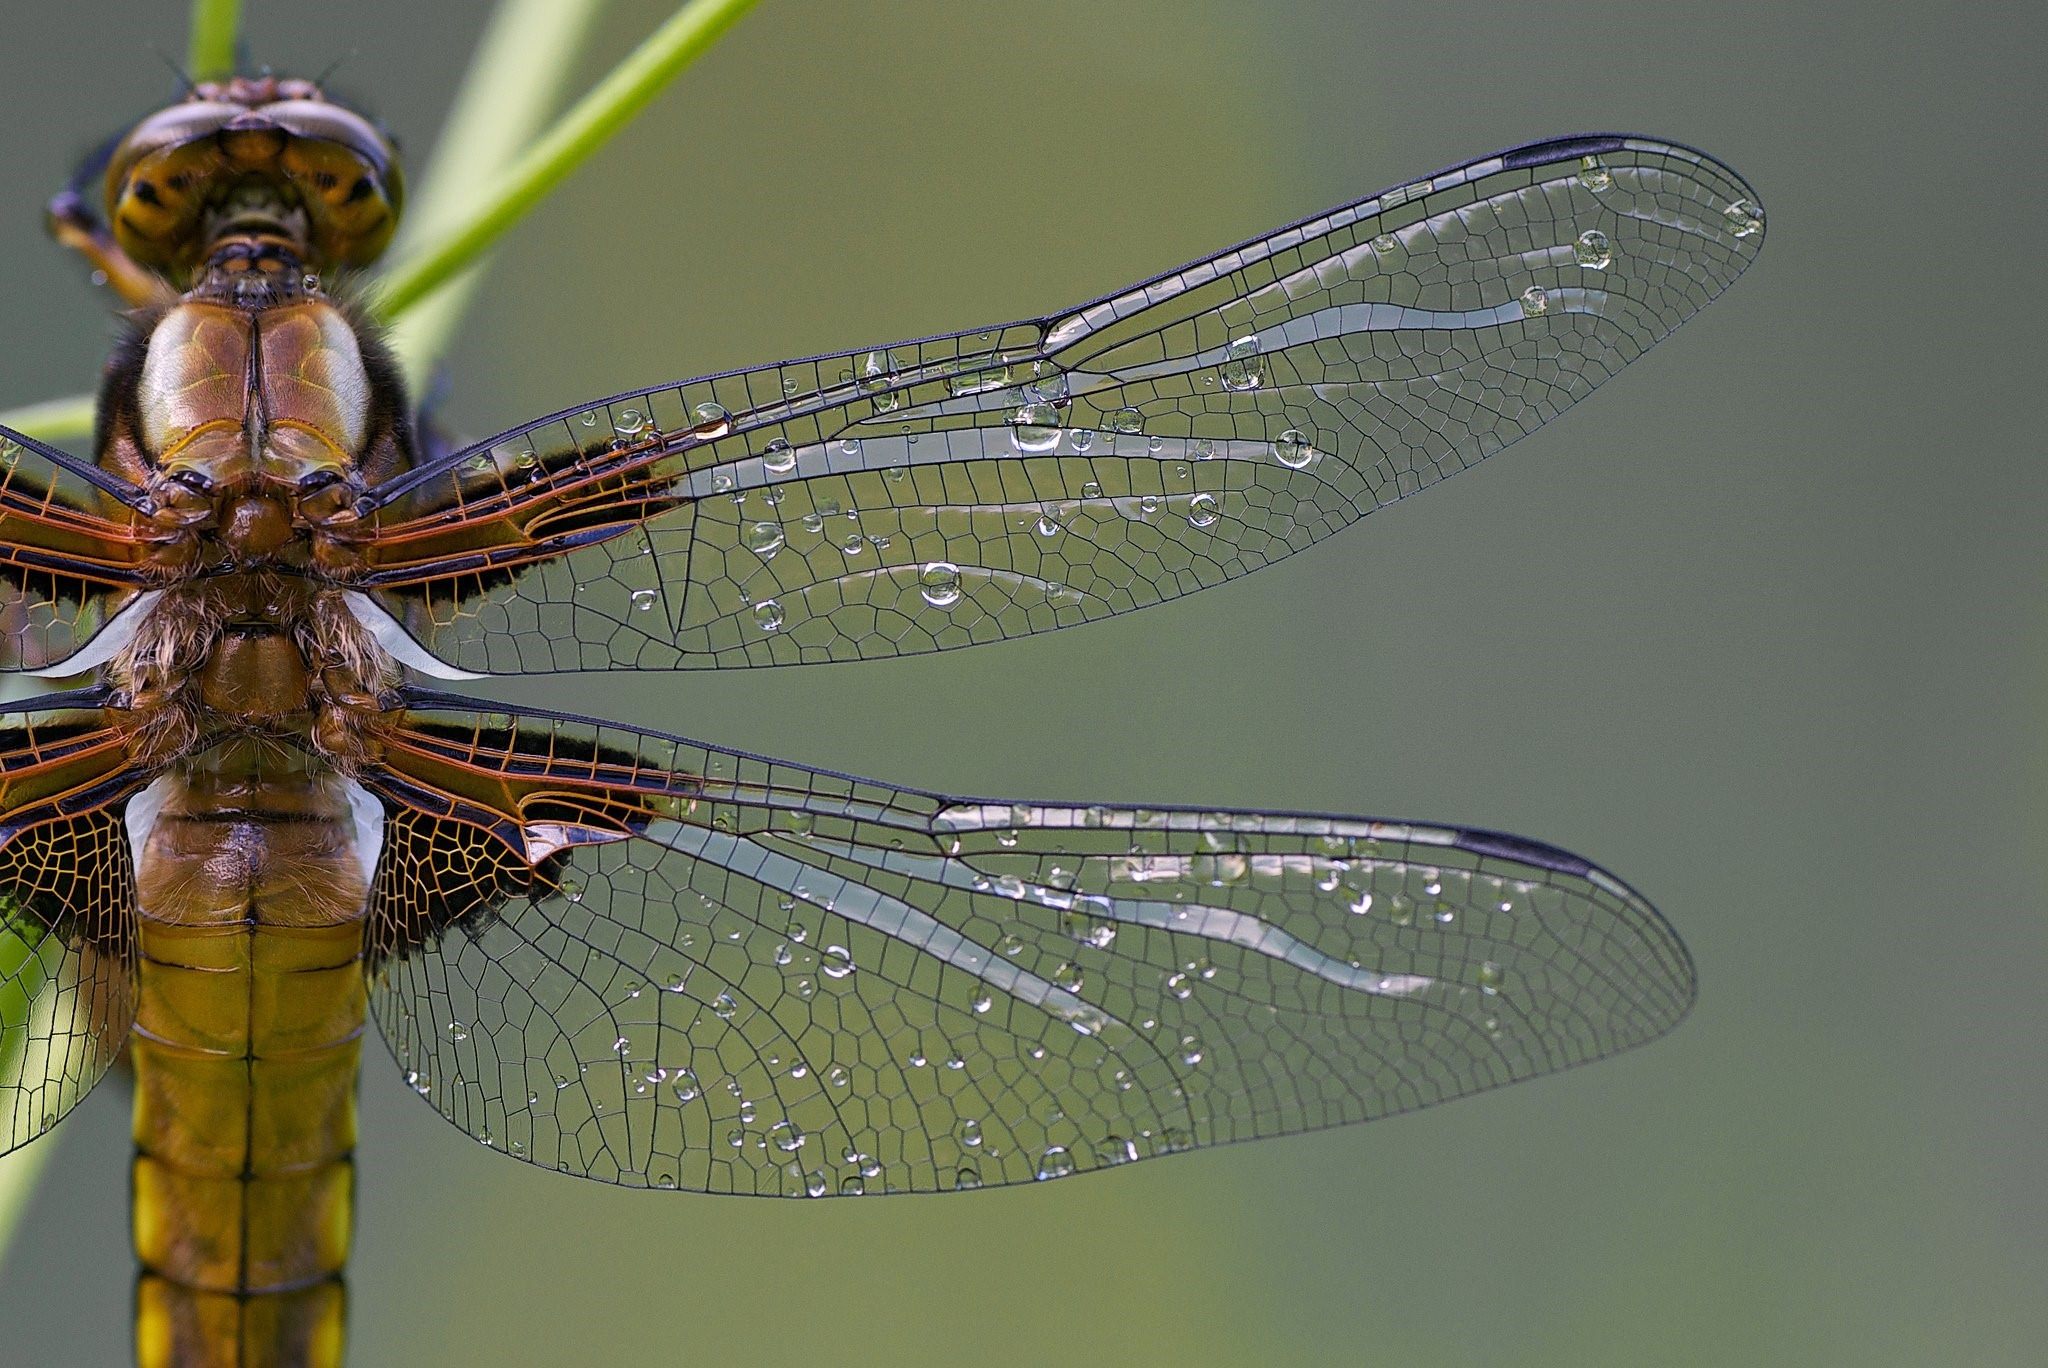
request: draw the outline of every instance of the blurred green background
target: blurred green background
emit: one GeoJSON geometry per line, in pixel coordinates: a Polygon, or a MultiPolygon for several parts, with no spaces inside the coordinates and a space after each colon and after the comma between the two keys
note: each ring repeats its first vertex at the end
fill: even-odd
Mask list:
{"type": "MultiPolygon", "coordinates": [[[[410,1096],[375,1045],[365,1082],[352,1340],[357,1364],[2036,1364],[2048,1339],[2048,1104],[2039,998],[2048,962],[2048,474],[2042,429],[2042,18],[1902,7],[1477,5],[1040,0],[992,4],[770,0],[515,238],[452,359],[455,418],[475,432],[631,384],[994,321],[1073,303],[1281,222],[1510,142],[1590,128],[1635,129],[1697,143],[1733,163],[1763,192],[1772,241],[1732,293],[1587,405],[1478,471],[1254,578],[1120,622],[940,659],[717,678],[544,681],[512,692],[888,779],[973,792],[1363,811],[1504,828],[1568,846],[1618,870],[1669,913],[1700,960],[1702,1005],[1675,1037],[1619,1060],[1380,1125],[1187,1157],[1106,1177],[959,1198],[814,1204],[662,1196],[564,1180],[487,1155],[410,1096]]],[[[8,14],[0,159],[0,405],[85,388],[114,329],[107,302],[39,232],[41,204],[81,153],[172,88],[152,46],[181,53],[183,5],[87,0],[8,14]]],[[[8,1361],[112,1364],[128,1354],[125,1091],[114,1082],[79,1110],[0,1276],[8,1361]]],[[[427,150],[485,5],[252,3],[253,53],[372,102],[417,156],[427,150]]],[[[667,10],[620,0],[585,66],[593,77],[667,10]]]]}

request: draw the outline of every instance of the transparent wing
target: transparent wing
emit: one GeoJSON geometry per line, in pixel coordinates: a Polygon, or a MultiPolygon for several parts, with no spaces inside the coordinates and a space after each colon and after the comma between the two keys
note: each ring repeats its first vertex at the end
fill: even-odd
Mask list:
{"type": "Polygon", "coordinates": [[[1518,838],[1410,823],[1296,814],[974,801],[909,791],[588,720],[536,713],[478,716],[451,699],[425,697],[372,782],[394,807],[373,906],[373,1013],[413,1087],[458,1127],[521,1160],[626,1185],[768,1195],[918,1192],[1030,1181],[1186,1149],[1382,1117],[1581,1063],[1652,1039],[1684,1016],[1695,988],[1688,954],[1660,916],[1625,884],[1575,856],[1518,838]]]}
{"type": "Polygon", "coordinates": [[[39,670],[74,657],[117,612],[144,591],[145,579],[137,570],[144,547],[119,497],[140,498],[140,492],[72,456],[0,427],[0,671],[39,670]]]}
{"type": "Polygon", "coordinates": [[[77,695],[66,695],[0,710],[0,1153],[20,1146],[49,1130],[98,1082],[124,1046],[134,1014],[134,932],[136,893],[126,831],[113,803],[141,782],[128,772],[122,739],[77,695]]]}
{"type": "Polygon", "coordinates": [[[1107,617],[1219,583],[1273,561],[1496,451],[1560,413],[1712,300],[1755,258],[1763,239],[1760,202],[1732,171],[1700,152],[1650,139],[1600,136],[1537,144],[1469,163],[1276,232],[1065,314],[999,327],[750,370],[620,396],[527,424],[372,492],[380,506],[367,579],[434,652],[461,668],[492,672],[747,666],[890,657],[1008,638],[1107,617]]]}

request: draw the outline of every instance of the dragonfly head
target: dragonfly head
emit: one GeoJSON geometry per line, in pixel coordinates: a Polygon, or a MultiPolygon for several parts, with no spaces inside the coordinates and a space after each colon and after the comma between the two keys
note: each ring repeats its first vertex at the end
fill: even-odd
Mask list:
{"type": "Polygon", "coordinates": [[[226,244],[260,241],[288,250],[312,271],[367,265],[388,246],[403,204],[402,175],[396,146],[367,119],[329,98],[311,81],[262,76],[199,84],[188,98],[147,117],[126,136],[108,161],[105,186],[108,218],[118,245],[139,264],[178,280],[186,279],[226,244]]]}

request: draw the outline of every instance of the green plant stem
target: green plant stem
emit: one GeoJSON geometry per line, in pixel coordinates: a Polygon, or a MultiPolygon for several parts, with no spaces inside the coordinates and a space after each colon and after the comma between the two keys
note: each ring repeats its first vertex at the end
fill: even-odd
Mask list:
{"type": "MultiPolygon", "coordinates": [[[[379,317],[392,324],[439,294],[433,315],[395,331],[395,343],[416,386],[431,369],[475,287],[474,269],[487,249],[731,27],[757,0],[696,0],[684,6],[507,168],[492,123],[529,128],[559,88],[566,66],[565,47],[584,31],[599,0],[506,0],[478,57],[538,60],[543,76],[522,73],[535,91],[478,62],[464,84],[462,103],[476,105],[474,151],[444,137],[417,203],[430,230],[428,243],[409,255],[386,276],[377,297],[379,317]],[[522,21],[561,36],[565,45],[550,49],[523,37],[504,14],[515,9],[532,12],[522,21]],[[439,188],[442,175],[459,180],[443,195],[439,188]],[[506,107],[507,90],[518,92],[518,108],[506,107]]],[[[68,441],[92,433],[95,399],[83,394],[0,412],[0,423],[46,441],[68,441]]]]}
{"type": "MultiPolygon", "coordinates": [[[[470,206],[489,194],[555,109],[604,0],[501,0],[452,105],[421,188],[408,205],[406,234],[400,245],[401,260],[414,242],[430,242],[460,228],[470,206]]],[[[384,316],[392,325],[389,339],[416,394],[422,389],[482,281],[489,262],[479,259],[452,276],[439,288],[418,297],[416,307],[384,316]]]]}
{"type": "Polygon", "coordinates": [[[241,0],[193,0],[187,63],[189,77],[195,81],[219,80],[233,75],[237,62],[237,46],[241,0]]]}
{"type": "Polygon", "coordinates": [[[0,413],[0,424],[48,442],[63,443],[90,435],[95,428],[97,396],[90,394],[79,394],[20,406],[0,413]]]}
{"type": "Polygon", "coordinates": [[[400,313],[463,269],[625,124],[754,5],[758,0],[694,0],[681,8],[519,158],[493,193],[481,200],[463,224],[394,269],[384,281],[378,307],[386,317],[400,313]]]}
{"type": "Polygon", "coordinates": [[[40,1142],[0,1158],[0,1253],[4,1251],[34,1192],[42,1171],[56,1152],[51,1136],[45,1135],[40,1142]]]}

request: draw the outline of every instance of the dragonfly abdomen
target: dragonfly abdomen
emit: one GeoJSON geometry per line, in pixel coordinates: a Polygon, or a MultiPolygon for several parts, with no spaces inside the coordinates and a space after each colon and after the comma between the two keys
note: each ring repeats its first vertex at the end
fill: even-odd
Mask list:
{"type": "Polygon", "coordinates": [[[139,989],[132,1052],[135,1068],[134,1244],[142,1267],[138,1285],[138,1356],[144,1364],[340,1363],[345,1299],[343,1272],[350,1241],[356,1084],[365,1011],[363,915],[377,822],[359,789],[279,750],[243,740],[220,747],[154,785],[130,812],[141,904],[139,989]]]}

